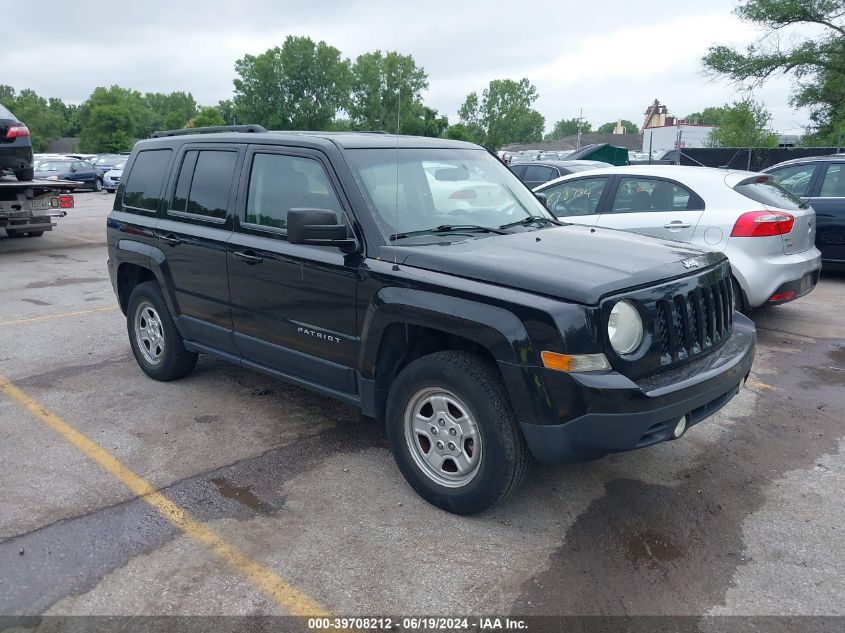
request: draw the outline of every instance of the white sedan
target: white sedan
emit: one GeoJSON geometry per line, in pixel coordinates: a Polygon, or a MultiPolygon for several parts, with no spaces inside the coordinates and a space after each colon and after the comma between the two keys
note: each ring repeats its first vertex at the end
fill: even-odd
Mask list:
{"type": "Polygon", "coordinates": [[[547,207],[558,217],[570,223],[624,230],[689,243],[705,249],[724,252],[731,262],[737,299],[742,301],[741,310],[791,301],[811,291],[816,286],[821,266],[821,254],[814,245],[816,225],[814,210],[762,174],[701,167],[642,165],[600,169],[562,177],[535,188],[534,192],[545,194],[547,207]]]}
{"type": "Polygon", "coordinates": [[[104,188],[111,193],[115,192],[119,185],[126,162],[127,161],[123,160],[114,165],[114,166],[104,174],[104,188]]]}

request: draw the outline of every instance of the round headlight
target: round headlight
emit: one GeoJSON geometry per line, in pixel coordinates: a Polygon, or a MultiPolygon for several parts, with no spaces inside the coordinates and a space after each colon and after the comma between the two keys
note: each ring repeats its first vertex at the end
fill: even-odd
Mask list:
{"type": "Polygon", "coordinates": [[[610,313],[608,324],[608,334],[610,343],[616,353],[622,355],[631,353],[638,348],[643,338],[643,324],[638,312],[630,302],[624,300],[615,304],[610,313]]]}

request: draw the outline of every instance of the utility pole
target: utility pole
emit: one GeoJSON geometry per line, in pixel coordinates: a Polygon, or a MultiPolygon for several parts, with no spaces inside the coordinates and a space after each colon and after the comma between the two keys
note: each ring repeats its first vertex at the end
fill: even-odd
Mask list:
{"type": "Polygon", "coordinates": [[[578,125],[577,127],[577,131],[576,150],[579,150],[581,147],[581,132],[583,116],[583,108],[581,108],[579,114],[577,121],[578,125]]]}

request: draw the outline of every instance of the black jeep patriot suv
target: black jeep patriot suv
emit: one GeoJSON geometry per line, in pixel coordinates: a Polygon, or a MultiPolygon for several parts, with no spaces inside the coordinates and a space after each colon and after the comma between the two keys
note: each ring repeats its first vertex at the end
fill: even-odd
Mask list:
{"type": "Polygon", "coordinates": [[[504,164],[478,146],[457,141],[367,133],[273,133],[253,125],[216,133],[161,133],[134,146],[108,220],[109,268],[137,361],[146,374],[162,382],[186,376],[202,352],[269,374],[359,407],[365,415],[384,420],[393,454],[405,478],[428,502],[455,513],[480,512],[517,489],[531,456],[543,462],[578,461],[674,439],[730,401],[751,369],[756,337],[753,322],[732,310],[730,267],[724,255],[623,232],[560,224],[504,164]]]}

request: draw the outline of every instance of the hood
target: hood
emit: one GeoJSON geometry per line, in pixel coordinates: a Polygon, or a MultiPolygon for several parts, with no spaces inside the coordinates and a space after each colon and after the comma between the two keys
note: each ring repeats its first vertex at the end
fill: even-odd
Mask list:
{"type": "MultiPolygon", "coordinates": [[[[447,240],[434,244],[395,247],[396,260],[406,265],[468,278],[586,304],[596,304],[602,297],[626,290],[697,273],[724,260],[724,254],[699,250],[684,243],[657,239],[627,232],[573,225],[542,230],[522,232],[453,242],[447,240]]],[[[386,247],[383,259],[394,259],[394,248],[386,247]]]]}

